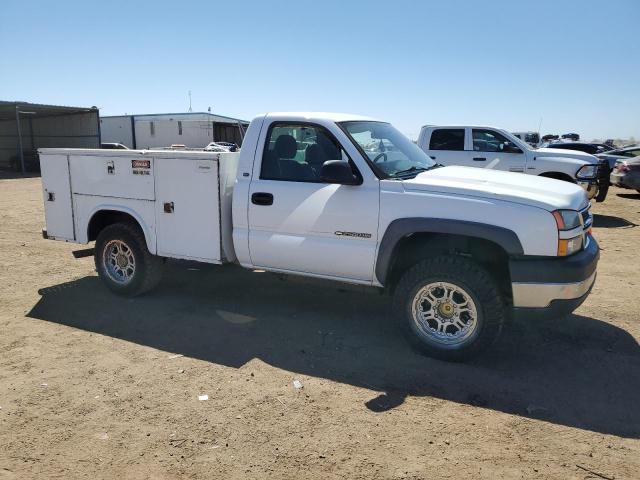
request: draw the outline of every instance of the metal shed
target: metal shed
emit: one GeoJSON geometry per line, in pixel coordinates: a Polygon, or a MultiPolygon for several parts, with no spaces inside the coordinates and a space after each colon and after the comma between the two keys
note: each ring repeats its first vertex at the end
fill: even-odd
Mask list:
{"type": "Polygon", "coordinates": [[[99,112],[97,107],[84,108],[80,107],[46,105],[15,101],[0,101],[0,169],[20,171],[24,173],[28,171],[39,171],[39,163],[36,149],[47,147],[76,148],[100,148],[100,133],[99,112]]]}
{"type": "Polygon", "coordinates": [[[206,112],[175,113],[143,114],[118,116],[104,116],[100,118],[102,142],[120,143],[130,148],[137,149],[144,149],[160,147],[167,147],[173,144],[183,144],[191,148],[202,148],[214,141],[222,141],[235,143],[241,146],[244,134],[249,125],[248,121],[206,112]]]}

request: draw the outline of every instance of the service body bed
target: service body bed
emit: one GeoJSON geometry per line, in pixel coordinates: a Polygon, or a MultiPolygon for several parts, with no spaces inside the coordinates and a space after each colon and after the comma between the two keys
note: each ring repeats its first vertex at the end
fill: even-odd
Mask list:
{"type": "Polygon", "coordinates": [[[235,260],[232,238],[231,205],[239,153],[221,153],[182,151],[70,149],[39,149],[40,158],[47,238],[78,243],[88,243],[91,221],[98,212],[111,211],[123,212],[134,218],[142,228],[150,252],[159,256],[187,259],[211,263],[222,263],[235,260]]]}

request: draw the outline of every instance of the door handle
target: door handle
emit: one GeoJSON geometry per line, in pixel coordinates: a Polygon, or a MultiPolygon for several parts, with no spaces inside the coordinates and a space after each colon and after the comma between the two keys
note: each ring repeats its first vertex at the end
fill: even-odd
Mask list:
{"type": "Polygon", "coordinates": [[[163,204],[164,212],[165,213],[173,213],[174,211],[174,202],[166,202],[163,204]]]}
{"type": "Polygon", "coordinates": [[[267,206],[273,204],[273,196],[271,193],[263,192],[256,192],[251,195],[251,200],[253,204],[267,206]]]}
{"type": "Polygon", "coordinates": [[[430,156],[431,159],[435,160],[436,158],[436,156],[430,156]]]}
{"type": "Polygon", "coordinates": [[[475,157],[474,156],[473,161],[486,161],[486,157],[475,157]]]}

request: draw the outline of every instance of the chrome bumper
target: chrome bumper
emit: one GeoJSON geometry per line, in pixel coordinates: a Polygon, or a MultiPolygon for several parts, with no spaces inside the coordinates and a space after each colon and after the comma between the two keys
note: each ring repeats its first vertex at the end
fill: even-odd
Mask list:
{"type": "Polygon", "coordinates": [[[574,283],[512,283],[513,301],[514,308],[543,308],[547,307],[555,300],[570,300],[577,299],[587,294],[594,284],[596,276],[595,270],[588,278],[580,282],[574,283]]]}
{"type": "Polygon", "coordinates": [[[590,200],[594,198],[597,195],[599,187],[598,186],[594,181],[578,181],[577,184],[583,188],[586,192],[589,199],[590,200]]]}

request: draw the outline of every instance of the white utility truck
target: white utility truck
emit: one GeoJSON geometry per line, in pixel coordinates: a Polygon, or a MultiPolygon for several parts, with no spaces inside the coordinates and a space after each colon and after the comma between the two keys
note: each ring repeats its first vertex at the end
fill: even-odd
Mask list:
{"type": "Polygon", "coordinates": [[[594,156],[583,152],[550,148],[536,148],[506,130],[484,126],[423,126],[417,142],[418,146],[436,161],[444,166],[459,165],[523,173],[562,180],[577,184],[587,191],[589,199],[595,198],[599,202],[605,200],[609,185],[608,175],[609,169],[601,160],[594,156]]]}
{"type": "Polygon", "coordinates": [[[505,320],[515,314],[530,317],[567,314],[583,302],[594,283],[600,249],[591,234],[590,204],[583,189],[571,183],[504,172],[463,167],[442,167],[389,124],[353,115],[318,113],[272,113],[255,118],[249,126],[240,153],[162,151],[40,149],[46,224],[44,238],[85,244],[94,241],[95,266],[104,283],[116,293],[129,296],[145,293],[158,283],[165,258],[188,259],[216,264],[235,262],[247,268],[329,279],[385,289],[393,298],[393,311],[411,342],[427,354],[450,360],[463,360],[476,354],[496,340],[505,320]]]}

